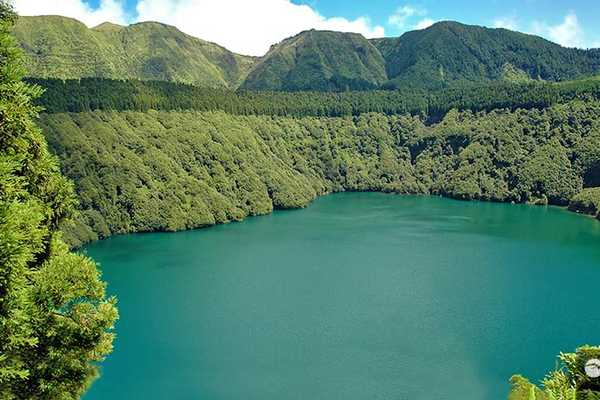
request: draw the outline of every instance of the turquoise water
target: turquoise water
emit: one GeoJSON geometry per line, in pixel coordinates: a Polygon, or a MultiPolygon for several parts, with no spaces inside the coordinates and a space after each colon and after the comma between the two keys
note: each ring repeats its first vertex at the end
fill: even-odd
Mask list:
{"type": "Polygon", "coordinates": [[[555,208],[456,201],[431,197],[407,197],[370,193],[349,193],[323,197],[305,210],[283,211],[233,224],[182,233],[127,235],[96,243],[87,248],[87,253],[100,262],[111,293],[118,295],[121,318],[114,352],[102,366],[102,376],[93,386],[85,400],[158,399],[242,399],[246,400],[373,399],[505,399],[511,374],[520,373],[539,380],[555,363],[555,355],[581,344],[600,344],[600,310],[597,297],[600,278],[600,222],[555,208]]]}

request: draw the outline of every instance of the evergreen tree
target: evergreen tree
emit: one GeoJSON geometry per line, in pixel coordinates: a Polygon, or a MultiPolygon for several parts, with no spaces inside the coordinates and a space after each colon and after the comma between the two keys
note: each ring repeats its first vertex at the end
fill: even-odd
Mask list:
{"type": "Polygon", "coordinates": [[[16,48],[9,34],[16,17],[6,0],[0,0],[0,399],[78,399],[98,373],[94,362],[102,360],[111,350],[113,335],[111,331],[117,316],[114,299],[107,299],[104,285],[94,262],[87,257],[69,252],[58,233],[59,222],[69,216],[75,204],[72,186],[60,173],[55,158],[50,155],[43,135],[33,122],[38,110],[31,101],[40,95],[40,89],[22,82],[24,73],[20,51],[16,48]]]}

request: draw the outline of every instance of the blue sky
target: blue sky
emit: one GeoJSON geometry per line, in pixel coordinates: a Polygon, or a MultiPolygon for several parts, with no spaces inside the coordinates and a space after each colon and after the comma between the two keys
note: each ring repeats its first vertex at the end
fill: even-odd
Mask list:
{"type": "Polygon", "coordinates": [[[17,11],[25,15],[56,14],[77,18],[91,27],[105,20],[125,24],[149,20],[155,20],[176,26],[186,33],[221,44],[239,53],[260,55],[267,51],[270,45],[302,30],[312,28],[359,32],[368,37],[387,36],[397,36],[408,30],[424,28],[437,21],[444,20],[454,20],[465,23],[513,29],[542,36],[566,46],[575,47],[600,47],[600,0],[482,0],[478,1],[468,0],[436,1],[432,0],[409,1],[385,0],[351,1],[347,0],[50,0],[13,0],[17,11]]]}
{"type": "MultiPolygon", "coordinates": [[[[362,15],[369,15],[374,23],[385,25],[389,16],[402,6],[407,5],[426,10],[429,17],[436,20],[443,19],[448,19],[471,24],[490,25],[498,18],[510,18],[515,19],[525,26],[535,21],[544,21],[549,24],[555,25],[560,24],[569,12],[574,12],[585,31],[596,36],[600,41],[600,0],[573,0],[569,1],[561,0],[482,0],[478,1],[466,0],[455,0],[449,1],[429,0],[401,2],[386,0],[353,1],[333,0],[306,0],[294,2],[309,4],[326,16],[340,15],[349,18],[355,18],[362,15]]],[[[386,32],[393,36],[399,32],[390,25],[386,32]]]]}

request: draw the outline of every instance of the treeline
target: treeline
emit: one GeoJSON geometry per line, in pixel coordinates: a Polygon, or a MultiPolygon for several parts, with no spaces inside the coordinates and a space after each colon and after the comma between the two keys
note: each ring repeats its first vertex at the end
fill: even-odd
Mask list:
{"type": "Polygon", "coordinates": [[[560,83],[534,82],[526,83],[499,83],[487,85],[465,85],[437,91],[427,91],[420,89],[410,89],[398,91],[302,92],[253,92],[247,91],[235,92],[223,89],[201,88],[189,85],[158,81],[113,80],[94,78],[85,78],[78,80],[32,79],[28,81],[46,89],[38,104],[49,113],[68,112],[83,112],[99,110],[112,111],[184,110],[207,111],[221,111],[236,115],[266,115],[302,117],[309,116],[329,117],[352,116],[373,112],[389,115],[416,115],[435,121],[440,120],[449,110],[490,111],[497,109],[540,109],[577,99],[600,99],[600,80],[593,79],[560,83]]]}
{"type": "Polygon", "coordinates": [[[271,212],[275,208],[303,207],[320,194],[339,191],[373,191],[442,195],[465,200],[474,199],[494,201],[566,205],[584,188],[600,186],[600,101],[576,101],[539,110],[497,110],[487,113],[450,111],[439,124],[426,125],[420,117],[367,113],[359,116],[323,117],[236,116],[223,112],[110,111],[46,114],[40,120],[54,154],[60,157],[64,173],[75,181],[82,211],[77,223],[64,231],[74,245],[114,234],[145,231],[173,231],[195,228],[271,212]]]}

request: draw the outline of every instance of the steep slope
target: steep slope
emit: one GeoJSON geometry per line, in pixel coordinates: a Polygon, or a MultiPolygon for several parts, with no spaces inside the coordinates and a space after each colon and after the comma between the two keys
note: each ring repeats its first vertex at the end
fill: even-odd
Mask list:
{"type": "Polygon", "coordinates": [[[181,32],[174,27],[152,22],[139,23],[127,27],[106,23],[90,30],[81,22],[68,18],[56,16],[44,16],[40,17],[20,17],[13,33],[26,53],[26,61],[30,76],[63,78],[98,77],[121,79],[161,80],[172,81],[210,87],[236,88],[247,74],[256,59],[235,54],[215,44],[192,37],[181,32]]]}
{"type": "Polygon", "coordinates": [[[252,71],[242,86],[245,90],[283,90],[287,91],[314,90],[324,91],[329,90],[359,90],[376,88],[387,80],[383,59],[378,50],[361,35],[352,33],[313,30],[303,32],[278,44],[273,46],[252,71]]]}
{"type": "Polygon", "coordinates": [[[483,113],[450,111],[440,123],[427,126],[417,117],[368,113],[357,116],[328,117],[237,116],[221,112],[170,111],[126,112],[106,111],[46,114],[40,121],[52,150],[60,158],[64,174],[75,181],[82,208],[78,224],[64,229],[69,243],[76,244],[118,233],[196,228],[270,212],[274,208],[304,207],[317,195],[333,191],[373,191],[438,194],[455,198],[565,205],[584,188],[596,183],[587,179],[590,171],[596,171],[600,154],[600,141],[600,102],[577,100],[543,109],[509,111],[504,109],[483,113]]]}
{"type": "Polygon", "coordinates": [[[375,39],[371,41],[380,51],[386,62],[386,70],[390,81],[388,87],[424,86],[429,87],[438,87],[449,83],[464,82],[479,83],[500,80],[514,80],[539,79],[551,81],[562,81],[597,74],[600,70],[600,50],[583,50],[566,48],[538,37],[504,29],[494,29],[465,25],[454,22],[440,22],[427,29],[409,32],[398,38],[375,39]]]}
{"type": "Polygon", "coordinates": [[[98,77],[120,79],[163,80],[209,87],[252,90],[291,91],[311,90],[330,91],[417,87],[422,88],[436,88],[457,85],[498,81],[524,81],[533,80],[562,81],[600,74],[600,49],[584,50],[566,48],[538,37],[504,29],[492,29],[453,22],[440,22],[425,30],[408,32],[400,37],[368,40],[359,34],[312,30],[303,32],[276,45],[261,59],[237,55],[217,45],[186,35],[173,27],[153,22],[138,23],[127,27],[106,23],[92,29],[73,19],[55,16],[21,17],[14,32],[27,56],[27,65],[31,76],[62,78],[98,77]]]}

